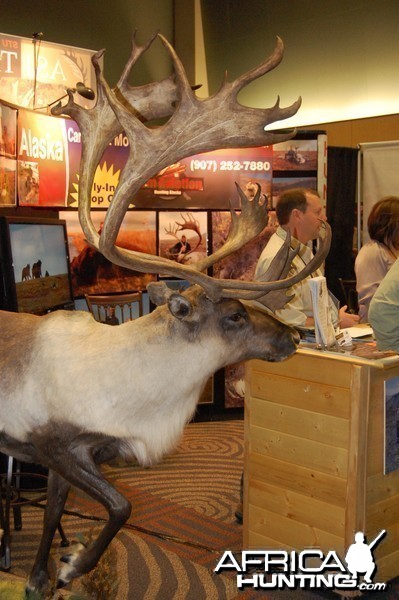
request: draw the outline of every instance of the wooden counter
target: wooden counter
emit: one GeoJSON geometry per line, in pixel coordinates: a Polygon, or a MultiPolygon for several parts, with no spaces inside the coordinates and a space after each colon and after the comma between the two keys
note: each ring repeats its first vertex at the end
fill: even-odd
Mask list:
{"type": "Polygon", "coordinates": [[[244,548],[300,550],[310,547],[322,549],[325,553],[334,549],[343,559],[356,531],[364,531],[369,542],[384,528],[388,533],[374,551],[378,581],[387,581],[399,575],[399,469],[384,476],[384,406],[385,402],[384,381],[399,376],[399,357],[377,360],[370,360],[328,352],[300,349],[291,359],[280,363],[269,363],[257,360],[248,362],[246,369],[244,497],[244,548]]]}

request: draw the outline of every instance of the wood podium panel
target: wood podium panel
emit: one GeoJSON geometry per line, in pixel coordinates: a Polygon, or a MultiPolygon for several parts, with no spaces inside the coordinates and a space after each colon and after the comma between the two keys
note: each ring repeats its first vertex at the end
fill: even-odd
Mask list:
{"type": "Polygon", "coordinates": [[[334,550],[343,558],[357,531],[363,531],[370,542],[382,529],[387,529],[387,535],[374,551],[379,581],[387,581],[399,575],[399,469],[384,475],[385,397],[384,382],[399,375],[399,356],[373,360],[332,352],[324,352],[301,348],[293,357],[280,363],[268,363],[260,360],[248,361],[246,368],[244,498],[244,549],[283,549],[300,551],[308,547],[319,548],[325,553],[334,550]]]}

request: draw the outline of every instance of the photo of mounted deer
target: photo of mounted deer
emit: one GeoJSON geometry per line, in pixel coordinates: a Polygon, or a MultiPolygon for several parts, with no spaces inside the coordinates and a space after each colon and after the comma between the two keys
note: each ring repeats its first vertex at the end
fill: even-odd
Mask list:
{"type": "Polygon", "coordinates": [[[79,191],[79,217],[88,242],[116,264],[139,271],[186,279],[192,284],[183,294],[174,292],[163,283],[150,283],[147,291],[157,307],[152,313],[114,328],[99,323],[87,312],[57,311],[41,317],[25,314],[0,312],[2,339],[0,354],[0,450],[28,462],[41,463],[49,468],[48,499],[41,541],[26,589],[40,593],[48,587],[48,559],[52,540],[60,520],[70,487],[75,486],[106,507],[110,518],[92,544],[65,555],[57,577],[59,588],[92,569],[132,512],[130,503],[103,477],[98,465],[115,457],[134,458],[142,465],[151,465],[176,446],[186,423],[192,418],[203,385],[215,371],[231,363],[254,358],[272,361],[284,360],[295,352],[300,339],[297,332],[249,302],[265,295],[271,312],[288,302],[287,289],[322,265],[330,245],[330,230],[327,225],[314,258],[298,275],[287,276],[294,253],[288,238],[266,275],[260,281],[216,280],[206,274],[206,269],[242,246],[261,232],[267,223],[267,211],[259,190],[251,200],[236,186],[241,199],[241,214],[231,213],[231,229],[224,246],[194,265],[181,264],[166,258],[129,251],[115,245],[119,227],[136,191],[155,173],[186,156],[220,148],[266,145],[289,139],[291,134],[265,131],[265,125],[293,116],[300,106],[300,99],[288,108],[279,108],[279,102],[267,110],[241,106],[235,98],[243,87],[276,67],[283,58],[283,42],[278,38],[274,52],[266,61],[229,84],[226,77],[219,91],[204,101],[196,98],[174,49],[162,35],[156,34],[142,47],[133,38],[131,55],[117,87],[111,91],[98,65],[99,53],[93,60],[97,77],[97,105],[88,111],[74,104],[71,90],[67,106],[57,106],[52,112],[67,115],[77,121],[83,138],[79,191]],[[130,154],[99,235],[90,217],[91,191],[95,170],[109,141],[123,130],[130,141],[130,154]],[[162,81],[135,88],[126,83],[131,68],[157,37],[173,60],[174,75],[162,81]],[[166,123],[157,127],[146,127],[145,121],[168,116],[166,123]],[[185,357],[183,370],[176,358],[176,351],[185,357]]]}

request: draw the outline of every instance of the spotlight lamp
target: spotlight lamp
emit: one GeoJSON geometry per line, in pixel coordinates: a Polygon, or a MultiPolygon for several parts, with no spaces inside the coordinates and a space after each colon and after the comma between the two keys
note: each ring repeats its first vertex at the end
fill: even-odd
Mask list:
{"type": "MultiPolygon", "coordinates": [[[[75,88],[68,88],[68,91],[71,91],[73,93],[77,93],[84,98],[90,100],[94,100],[95,96],[95,93],[92,88],[88,87],[82,82],[78,82],[75,88]]],[[[46,105],[45,106],[37,107],[33,110],[40,110],[47,109],[51,107],[57,103],[57,108],[61,105],[61,101],[68,96],[67,92],[60,97],[46,105]]]]}

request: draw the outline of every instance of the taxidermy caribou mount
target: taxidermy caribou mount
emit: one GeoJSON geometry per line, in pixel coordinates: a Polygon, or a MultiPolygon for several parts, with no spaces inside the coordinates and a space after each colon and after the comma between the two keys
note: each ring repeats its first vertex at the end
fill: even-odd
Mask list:
{"type": "Polygon", "coordinates": [[[248,302],[263,296],[271,312],[287,303],[287,289],[321,265],[329,249],[330,233],[328,226],[315,257],[298,275],[287,276],[294,253],[288,240],[262,281],[217,280],[205,274],[206,269],[259,234],[267,224],[267,208],[261,200],[260,188],[252,201],[238,188],[242,203],[240,216],[232,211],[230,232],[224,246],[195,265],[184,265],[168,259],[118,248],[115,243],[123,217],[137,190],[155,173],[186,156],[219,148],[267,145],[289,138],[287,134],[264,131],[265,125],[296,114],[300,101],[285,109],[277,105],[266,109],[245,108],[236,101],[237,94],[247,84],[276,67],[282,59],[283,45],[279,38],[271,56],[264,63],[230,83],[226,79],[218,92],[205,100],[197,100],[173,47],[159,35],[174,64],[174,77],[136,88],[126,83],[131,68],[156,37],[140,47],[133,38],[131,55],[116,89],[111,90],[104,79],[98,63],[99,54],[93,58],[97,79],[97,105],[88,111],[75,104],[70,90],[68,104],[54,108],[55,114],[67,114],[79,123],[83,142],[79,192],[79,211],[81,224],[89,243],[117,265],[144,272],[157,273],[188,280],[193,285],[182,294],[174,292],[161,282],[148,285],[149,296],[158,307],[154,312],[115,328],[96,322],[89,313],[58,311],[41,317],[27,314],[0,313],[2,341],[0,351],[0,450],[25,461],[40,463],[49,468],[48,498],[42,538],[26,589],[41,593],[49,583],[47,564],[51,543],[72,485],[84,491],[107,508],[109,519],[97,538],[91,544],[65,556],[57,578],[59,588],[94,567],[104,551],[131,513],[130,503],[104,479],[97,465],[115,457],[135,458],[142,466],[156,462],[177,444],[184,426],[194,413],[201,390],[213,372],[233,362],[254,358],[278,362],[294,354],[299,340],[297,332],[248,302]],[[91,190],[96,168],[108,143],[123,130],[130,141],[130,153],[99,236],[90,218],[91,190]],[[161,117],[171,117],[161,126],[150,128],[144,122],[161,117]],[[184,356],[184,369],[175,355],[184,356]]]}

